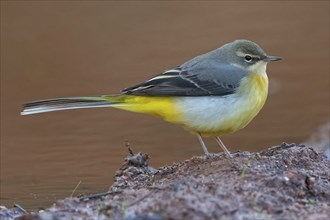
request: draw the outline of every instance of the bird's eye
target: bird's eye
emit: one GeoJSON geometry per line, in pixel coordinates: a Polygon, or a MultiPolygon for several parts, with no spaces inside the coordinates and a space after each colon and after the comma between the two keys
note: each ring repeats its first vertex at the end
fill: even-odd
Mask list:
{"type": "Polygon", "coordinates": [[[246,60],[244,61],[251,62],[252,61],[252,57],[249,55],[245,55],[244,59],[246,60]]]}

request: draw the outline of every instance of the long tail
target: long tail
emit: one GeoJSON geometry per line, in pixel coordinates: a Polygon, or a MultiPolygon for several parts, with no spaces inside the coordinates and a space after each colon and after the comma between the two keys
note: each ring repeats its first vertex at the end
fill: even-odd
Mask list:
{"type": "Polygon", "coordinates": [[[64,110],[75,109],[87,108],[104,107],[110,107],[115,104],[118,104],[118,100],[120,103],[120,96],[97,96],[93,97],[78,97],[60,98],[44,100],[35,101],[27,103],[23,105],[23,110],[20,115],[27,115],[47,112],[64,110]]]}

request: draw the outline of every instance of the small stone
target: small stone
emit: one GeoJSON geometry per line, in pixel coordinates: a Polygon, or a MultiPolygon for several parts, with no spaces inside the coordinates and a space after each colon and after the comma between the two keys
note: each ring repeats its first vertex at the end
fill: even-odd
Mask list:
{"type": "Polygon", "coordinates": [[[310,190],[314,187],[315,179],[314,177],[307,176],[305,180],[306,186],[308,190],[310,190]]]}
{"type": "Polygon", "coordinates": [[[298,195],[300,198],[304,198],[306,194],[304,191],[300,191],[298,194],[298,195]]]}

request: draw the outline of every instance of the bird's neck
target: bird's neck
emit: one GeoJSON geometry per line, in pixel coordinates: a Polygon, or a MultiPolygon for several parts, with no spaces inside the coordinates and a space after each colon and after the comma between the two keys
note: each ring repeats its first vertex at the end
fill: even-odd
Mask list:
{"type": "Polygon", "coordinates": [[[263,105],[267,97],[268,93],[268,78],[266,72],[260,73],[261,72],[257,73],[251,73],[247,76],[241,80],[241,81],[238,92],[240,95],[245,97],[249,99],[256,99],[262,105],[263,105]]]}

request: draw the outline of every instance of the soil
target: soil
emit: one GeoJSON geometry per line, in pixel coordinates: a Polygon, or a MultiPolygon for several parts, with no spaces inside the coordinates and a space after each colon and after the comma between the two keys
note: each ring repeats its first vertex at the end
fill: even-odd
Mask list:
{"type": "Polygon", "coordinates": [[[35,213],[23,213],[26,211],[18,206],[11,209],[1,208],[0,213],[0,219],[12,219],[17,216],[21,219],[129,219],[147,219],[151,220],[174,219],[291,219],[324,220],[330,218],[330,160],[313,149],[304,145],[298,145],[284,143],[258,153],[242,152],[233,153],[233,159],[229,159],[223,154],[214,154],[208,157],[204,156],[194,157],[188,160],[157,169],[148,166],[149,155],[141,153],[135,154],[131,151],[121,168],[117,170],[114,183],[108,192],[92,195],[86,195],[75,198],[67,198],[57,202],[49,208],[35,213]]]}

